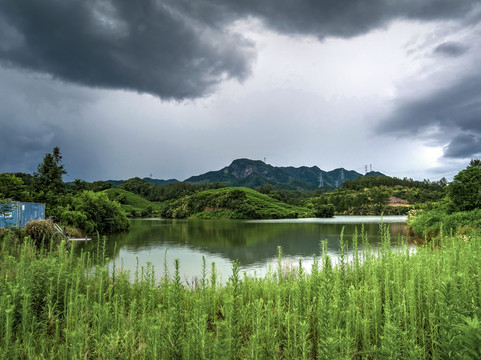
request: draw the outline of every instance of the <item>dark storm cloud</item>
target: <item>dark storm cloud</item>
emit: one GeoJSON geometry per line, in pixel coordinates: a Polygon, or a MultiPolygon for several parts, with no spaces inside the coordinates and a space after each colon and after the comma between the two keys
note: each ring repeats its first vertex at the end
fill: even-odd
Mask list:
{"type": "Polygon", "coordinates": [[[421,1],[399,0],[395,1],[387,0],[344,0],[330,1],[308,0],[206,0],[175,0],[184,10],[208,21],[231,21],[232,19],[250,16],[263,20],[266,25],[278,31],[288,34],[307,34],[316,36],[321,39],[328,36],[351,37],[365,33],[375,28],[386,25],[395,19],[434,20],[464,18],[480,3],[475,0],[425,0],[421,1]]]}
{"type": "Polygon", "coordinates": [[[378,133],[406,137],[420,137],[440,143],[450,142],[445,151],[445,156],[452,158],[468,158],[480,153],[481,121],[481,72],[478,71],[463,77],[455,83],[440,89],[420,98],[399,100],[395,105],[395,109],[388,119],[381,124],[376,129],[378,133]],[[429,135],[428,129],[437,129],[433,135],[429,135]]]}
{"type": "Polygon", "coordinates": [[[463,44],[456,42],[446,42],[442,44],[441,44],[434,49],[434,53],[437,54],[452,57],[457,57],[465,53],[468,49],[468,47],[463,44]]]}
{"type": "Polygon", "coordinates": [[[32,166],[32,161],[36,160],[41,157],[44,149],[49,147],[52,141],[55,137],[53,128],[45,125],[39,126],[32,125],[29,121],[23,118],[14,116],[6,116],[3,112],[2,128],[0,132],[0,173],[12,171],[11,169],[15,169],[15,171],[22,171],[31,172],[35,170],[32,166]]]}
{"type": "Polygon", "coordinates": [[[33,0],[29,1],[3,0],[0,5],[0,58],[5,64],[50,74],[59,79],[93,87],[127,89],[154,94],[162,98],[182,99],[199,97],[212,91],[213,87],[225,78],[244,79],[250,72],[250,63],[252,56],[252,44],[238,35],[227,32],[193,19],[165,3],[152,0],[137,1],[125,0],[33,0]]]}
{"type": "MultiPolygon", "coordinates": [[[[90,89],[53,81],[48,77],[29,74],[22,71],[0,68],[0,172],[10,172],[20,171],[30,173],[34,172],[38,163],[42,160],[44,154],[51,151],[54,146],[60,146],[62,150],[69,148],[73,148],[78,144],[84,144],[86,149],[79,153],[78,157],[89,157],[95,145],[91,143],[90,139],[96,136],[88,125],[88,118],[84,117],[84,108],[95,104],[98,95],[90,89]]],[[[101,145],[101,140],[96,143],[101,145]]]]}
{"type": "Polygon", "coordinates": [[[470,134],[460,134],[452,139],[452,140],[449,144],[445,149],[444,156],[450,158],[471,158],[475,157],[481,153],[481,137],[470,134]]]}
{"type": "Polygon", "coordinates": [[[316,36],[321,39],[327,36],[349,37],[359,35],[398,19],[435,20],[466,18],[477,2],[473,0],[435,0],[413,1],[363,0],[356,1],[278,0],[158,0],[32,0],[28,1],[2,0],[0,4],[0,58],[5,64],[51,75],[62,80],[93,87],[125,89],[149,93],[165,99],[177,99],[194,98],[208,94],[222,81],[227,78],[242,80],[248,77],[254,53],[253,44],[230,30],[235,21],[250,17],[259,19],[274,30],[289,34],[304,34],[316,36]]]}

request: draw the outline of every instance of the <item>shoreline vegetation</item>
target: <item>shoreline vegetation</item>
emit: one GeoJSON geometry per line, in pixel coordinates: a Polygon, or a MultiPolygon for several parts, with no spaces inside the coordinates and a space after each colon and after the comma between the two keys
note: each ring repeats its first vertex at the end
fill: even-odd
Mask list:
{"type": "MultiPolygon", "coordinates": [[[[443,179],[437,182],[392,178],[384,175],[359,177],[341,182],[339,187],[322,187],[312,190],[286,190],[281,183],[261,185],[255,188],[239,187],[229,187],[221,183],[207,183],[195,184],[184,182],[162,182],[162,186],[154,180],[135,178],[117,182],[96,181],[91,183],[78,179],[68,185],[61,179],[66,173],[59,148],[55,147],[51,153],[46,154],[33,175],[22,173],[0,173],[0,205],[11,200],[40,202],[46,204],[46,213],[71,236],[81,237],[125,231],[129,228],[127,217],[150,217],[154,216],[179,219],[272,219],[318,217],[331,217],[335,215],[406,215],[412,211],[432,206],[446,197],[447,182],[443,179]]],[[[248,166],[243,171],[240,167],[237,172],[253,171],[251,160],[234,162],[240,166],[248,166]]]]}
{"type": "Polygon", "coordinates": [[[181,283],[179,269],[182,265],[176,260],[174,274],[164,273],[158,281],[156,275],[163,270],[148,265],[138,267],[131,281],[128,273],[117,267],[110,275],[100,239],[97,251],[78,255],[63,242],[59,245],[39,248],[29,240],[19,241],[10,232],[0,235],[0,358],[84,358],[255,359],[362,359],[367,358],[432,359],[476,359],[481,357],[481,296],[481,233],[475,232],[461,236],[441,235],[428,245],[418,247],[414,253],[406,243],[400,251],[391,249],[388,226],[380,226],[379,235],[384,239],[383,246],[375,252],[369,249],[365,233],[353,235],[353,257],[348,261],[346,245],[341,236],[341,251],[338,264],[333,266],[324,246],[314,260],[310,274],[305,273],[302,266],[284,269],[280,247],[278,267],[261,279],[242,275],[236,262],[226,285],[218,283],[215,265],[204,262],[197,279],[188,288],[181,283]]]}
{"type": "Polygon", "coordinates": [[[477,159],[473,159],[466,169],[460,171],[446,187],[446,195],[437,202],[427,203],[410,212],[408,219],[408,225],[411,229],[411,235],[424,242],[429,242],[438,235],[447,234],[464,236],[475,230],[481,230],[481,161],[477,159]]]}

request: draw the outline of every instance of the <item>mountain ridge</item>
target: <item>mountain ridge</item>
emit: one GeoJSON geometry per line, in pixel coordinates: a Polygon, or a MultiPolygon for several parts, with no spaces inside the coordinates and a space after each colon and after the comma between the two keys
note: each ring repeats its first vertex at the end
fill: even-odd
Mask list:
{"type": "Polygon", "coordinates": [[[333,188],[340,187],[345,180],[350,180],[366,176],[386,176],[378,172],[370,172],[364,175],[352,170],[348,170],[344,168],[339,168],[329,171],[322,170],[317,166],[310,167],[306,166],[296,167],[292,166],[284,167],[279,167],[268,164],[260,160],[252,160],[245,158],[235,160],[228,166],[216,171],[211,171],[198,175],[189,178],[183,181],[194,184],[199,184],[213,182],[218,182],[223,183],[229,186],[243,186],[251,188],[255,188],[265,185],[271,185],[288,190],[313,190],[317,188],[333,188]]]}
{"type": "MultiPolygon", "coordinates": [[[[184,180],[183,182],[194,184],[202,184],[219,182],[231,187],[239,186],[254,189],[264,186],[270,185],[283,190],[314,190],[320,188],[330,190],[341,186],[345,180],[352,180],[359,177],[372,176],[387,176],[379,172],[370,171],[364,175],[353,170],[348,170],[342,167],[327,171],[320,169],[317,165],[296,167],[292,166],[274,166],[261,160],[253,160],[246,158],[241,158],[232,161],[230,165],[224,167],[219,170],[209,171],[199,175],[192,176],[184,180]]],[[[152,185],[162,186],[180,182],[176,179],[163,180],[148,178],[143,178],[143,180],[152,185]]],[[[123,180],[108,180],[113,186],[117,186],[123,183],[123,180]]]]}

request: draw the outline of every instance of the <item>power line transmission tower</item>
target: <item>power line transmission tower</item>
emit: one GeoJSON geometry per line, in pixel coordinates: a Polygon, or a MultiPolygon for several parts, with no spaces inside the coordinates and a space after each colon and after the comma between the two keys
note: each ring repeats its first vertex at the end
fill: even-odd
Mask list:
{"type": "Polygon", "coordinates": [[[370,171],[372,172],[373,171],[372,168],[372,164],[370,164],[370,171]]]}
{"type": "Polygon", "coordinates": [[[321,172],[320,175],[319,187],[323,187],[324,186],[322,174],[321,172]]]}
{"type": "Polygon", "coordinates": [[[341,169],[341,185],[344,180],[344,169],[341,169]]]}
{"type": "Polygon", "coordinates": [[[365,165],[365,175],[368,171],[368,165],[365,165]]]}

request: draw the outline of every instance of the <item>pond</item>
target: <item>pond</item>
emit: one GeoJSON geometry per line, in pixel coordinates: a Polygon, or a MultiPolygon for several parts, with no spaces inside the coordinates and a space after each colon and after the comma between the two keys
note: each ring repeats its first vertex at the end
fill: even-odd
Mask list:
{"type": "MultiPolygon", "coordinates": [[[[390,227],[392,246],[398,246],[398,238],[406,233],[406,216],[386,216],[382,218],[375,216],[338,216],[329,219],[241,220],[182,220],[160,219],[137,219],[131,220],[130,232],[112,235],[106,240],[106,255],[110,258],[111,266],[121,267],[132,274],[148,265],[154,267],[157,278],[163,277],[165,264],[171,276],[174,271],[174,259],[179,259],[181,276],[184,282],[188,283],[194,279],[201,277],[203,257],[205,257],[209,277],[212,261],[216,265],[219,281],[226,282],[232,271],[233,261],[239,261],[241,271],[254,276],[263,276],[271,269],[275,272],[278,262],[277,247],[282,246],[283,263],[286,267],[297,266],[301,257],[304,268],[309,271],[313,262],[313,254],[321,255],[321,242],[326,241],[328,253],[335,264],[340,250],[340,235],[342,231],[349,251],[352,247],[352,237],[355,231],[365,231],[370,247],[375,248],[380,245],[379,225],[381,221],[390,227]]],[[[78,245],[86,251],[96,248],[97,244],[91,242],[78,245]]]]}

